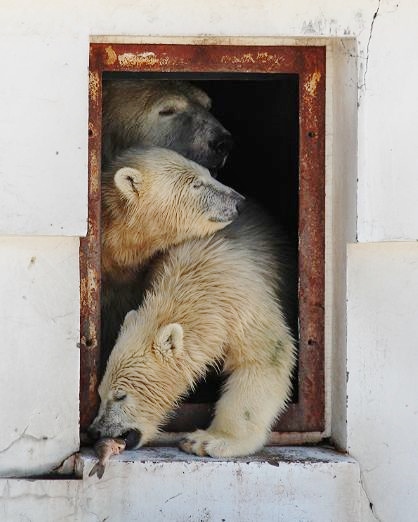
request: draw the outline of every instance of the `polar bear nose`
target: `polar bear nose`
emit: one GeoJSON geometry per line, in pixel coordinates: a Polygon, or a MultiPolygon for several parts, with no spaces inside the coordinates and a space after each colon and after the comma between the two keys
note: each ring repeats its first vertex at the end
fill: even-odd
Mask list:
{"type": "Polygon", "coordinates": [[[125,440],[126,444],[126,448],[129,449],[136,447],[139,443],[142,435],[140,431],[135,429],[130,429],[130,430],[124,433],[121,437],[125,440]]]}
{"type": "Polygon", "coordinates": [[[242,210],[246,202],[244,197],[237,193],[234,194],[235,197],[233,213],[231,217],[234,219],[242,213],[242,210]]]}
{"type": "Polygon", "coordinates": [[[219,135],[213,140],[209,142],[210,147],[219,155],[227,155],[233,147],[233,141],[232,137],[230,133],[226,131],[219,135]]]}

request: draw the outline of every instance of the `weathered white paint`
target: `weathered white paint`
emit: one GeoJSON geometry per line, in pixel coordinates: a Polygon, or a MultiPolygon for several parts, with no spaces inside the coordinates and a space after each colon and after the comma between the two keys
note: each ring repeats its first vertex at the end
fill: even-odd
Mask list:
{"type": "Polygon", "coordinates": [[[346,287],[346,244],[356,240],[356,177],[357,165],[356,161],[357,133],[357,94],[356,81],[357,75],[356,42],[352,39],[339,39],[327,47],[326,128],[326,228],[325,302],[326,381],[327,405],[330,409],[327,413],[327,420],[333,440],[340,448],[345,448],[346,444],[346,311],[345,305],[346,287]]]}
{"type": "Polygon", "coordinates": [[[0,330],[2,334],[2,361],[0,365],[1,398],[0,407],[0,476],[15,476],[49,471],[79,447],[78,425],[79,335],[78,243],[78,238],[0,238],[0,285],[2,298],[0,302],[0,330]]]}
{"type": "MultiPolygon", "coordinates": [[[[85,37],[83,44],[73,36],[53,34],[49,31],[43,33],[41,28],[20,34],[1,34],[3,29],[20,28],[25,25],[23,11],[20,23],[8,25],[3,2],[0,11],[2,26],[0,33],[0,50],[4,67],[2,77],[9,79],[2,82],[0,89],[0,148],[2,152],[0,163],[0,235],[85,235],[87,224],[87,115],[88,107],[87,88],[88,44],[85,37]]],[[[37,16],[29,10],[28,15],[37,16]]]]}
{"type": "Polygon", "coordinates": [[[417,343],[418,335],[417,307],[418,285],[418,243],[397,243],[350,245],[348,252],[348,392],[348,450],[358,460],[361,467],[363,484],[378,520],[391,521],[416,522],[418,510],[418,452],[416,448],[418,437],[418,395],[417,391],[418,357],[417,343]]]}
{"type": "Polygon", "coordinates": [[[87,476],[95,461],[91,456],[83,459],[83,480],[38,481],[12,480],[0,480],[0,519],[9,522],[24,520],[35,522],[66,520],[73,522],[95,522],[99,520],[139,522],[182,522],[186,521],[265,522],[352,522],[360,519],[361,490],[358,464],[352,459],[330,451],[311,449],[296,450],[288,449],[272,450],[259,459],[239,459],[235,462],[190,457],[175,450],[149,448],[122,454],[110,462],[102,479],[87,476]],[[281,460],[272,464],[266,459],[278,454],[281,460]]]}
{"type": "Polygon", "coordinates": [[[415,84],[418,79],[418,63],[412,50],[418,45],[417,23],[418,17],[418,3],[414,0],[401,1],[380,1],[375,3],[377,15],[373,24],[372,35],[367,44],[367,70],[363,81],[359,121],[358,237],[360,241],[411,240],[418,240],[418,208],[415,197],[418,187],[418,156],[413,152],[417,146],[415,126],[418,116],[418,107],[414,99],[416,92],[415,84]]]}
{"type": "Polygon", "coordinates": [[[418,65],[413,53],[417,39],[414,23],[418,15],[418,4],[413,0],[358,0],[351,2],[324,0],[313,2],[302,0],[289,4],[267,0],[228,3],[184,0],[168,5],[164,2],[147,0],[118,2],[76,1],[59,2],[26,0],[22,2],[1,2],[0,13],[2,21],[0,42],[3,77],[14,81],[2,83],[0,94],[0,149],[8,151],[0,162],[2,205],[0,230],[4,234],[45,234],[84,235],[86,223],[87,149],[87,44],[89,35],[149,35],[288,36],[315,37],[354,36],[358,42],[360,98],[359,123],[359,237],[361,241],[418,238],[418,215],[413,195],[418,189],[416,173],[418,159],[406,153],[414,148],[414,124],[417,113],[414,109],[414,86],[418,77],[418,65]]]}
{"type": "MultiPolygon", "coordinates": [[[[361,242],[417,239],[418,213],[415,198],[418,188],[415,121],[417,116],[414,90],[418,79],[417,42],[418,3],[414,0],[295,1],[249,0],[226,3],[219,0],[181,0],[169,4],[160,0],[84,1],[23,0],[19,2],[0,2],[0,41],[3,80],[0,87],[0,234],[22,238],[1,239],[2,316],[3,351],[2,366],[2,428],[0,436],[0,469],[3,474],[48,470],[77,448],[78,392],[78,277],[77,240],[23,236],[60,235],[83,235],[87,227],[87,76],[89,35],[115,35],[172,40],[172,35],[209,35],[221,37],[223,43],[328,43],[327,168],[327,311],[333,311],[327,318],[327,409],[332,420],[331,433],[343,447],[346,439],[345,378],[345,243],[357,237],[361,242]],[[28,264],[36,252],[44,261],[43,269],[28,264]],[[357,227],[355,231],[354,190],[357,179],[357,227]],[[20,294],[29,296],[28,304],[21,302],[20,294]],[[356,111],[357,82],[359,107],[356,111]],[[32,281],[28,265],[35,275],[32,281]]],[[[363,484],[381,521],[412,520],[418,508],[412,492],[418,490],[414,444],[418,436],[417,414],[405,407],[405,391],[417,374],[412,343],[415,336],[412,277],[416,277],[414,246],[393,245],[364,245],[349,248],[350,294],[348,321],[348,445],[363,469],[363,484]],[[383,291],[376,276],[388,269],[394,282],[383,291]],[[396,358],[398,345],[403,347],[402,357],[396,358]]],[[[99,492],[87,482],[7,481],[14,500],[8,501],[10,520],[21,520],[28,505],[42,522],[47,519],[40,506],[60,506],[69,515],[84,487],[95,499],[99,492]],[[62,492],[67,488],[72,499],[62,492]]],[[[318,497],[306,495],[308,509],[336,509],[352,494],[356,482],[339,482],[339,496],[319,499],[328,488],[326,463],[320,473],[311,479],[318,497]]],[[[204,464],[197,479],[205,485],[214,475],[228,504],[228,483],[204,464]]],[[[253,468],[254,503],[263,476],[264,468],[253,468]]],[[[305,482],[297,470],[297,489],[303,498],[305,482]]],[[[361,521],[371,516],[365,501],[361,503],[361,521]]]]}

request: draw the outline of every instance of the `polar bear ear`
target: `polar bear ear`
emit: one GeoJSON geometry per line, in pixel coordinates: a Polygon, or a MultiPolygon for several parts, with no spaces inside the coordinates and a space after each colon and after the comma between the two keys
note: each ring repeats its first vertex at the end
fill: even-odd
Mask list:
{"type": "Polygon", "coordinates": [[[142,181],[143,176],[139,170],[129,167],[123,167],[116,172],[114,176],[114,181],[116,186],[125,196],[130,197],[133,195],[138,194],[142,181]]]}
{"type": "Polygon", "coordinates": [[[160,356],[166,359],[177,356],[183,352],[183,329],[181,325],[177,323],[172,323],[167,325],[166,325],[159,328],[156,334],[153,347],[155,352],[160,356]]]}

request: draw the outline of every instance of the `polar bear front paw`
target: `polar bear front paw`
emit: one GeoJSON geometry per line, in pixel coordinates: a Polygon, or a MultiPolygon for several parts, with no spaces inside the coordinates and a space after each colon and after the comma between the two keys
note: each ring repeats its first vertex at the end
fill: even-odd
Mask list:
{"type": "Polygon", "coordinates": [[[198,430],[194,432],[186,435],[186,437],[180,441],[179,447],[184,451],[191,454],[195,454],[199,456],[207,456],[209,455],[206,450],[206,446],[210,436],[206,431],[202,430],[198,430]]]}
{"type": "Polygon", "coordinates": [[[179,447],[184,451],[191,454],[195,454],[199,456],[221,457],[232,457],[249,455],[261,448],[263,441],[246,440],[238,439],[234,437],[226,435],[222,433],[210,432],[203,430],[197,430],[189,434],[181,441],[179,447]]]}

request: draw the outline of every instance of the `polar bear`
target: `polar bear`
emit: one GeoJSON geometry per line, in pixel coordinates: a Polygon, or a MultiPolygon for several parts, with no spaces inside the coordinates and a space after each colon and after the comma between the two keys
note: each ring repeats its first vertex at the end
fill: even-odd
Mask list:
{"type": "Polygon", "coordinates": [[[160,252],[187,239],[205,237],[229,225],[238,215],[240,206],[244,199],[240,194],[213,178],[207,169],[171,150],[155,147],[134,147],[119,155],[102,174],[102,215],[101,250],[102,304],[101,358],[104,365],[113,346],[126,313],[139,305],[142,292],[147,283],[147,262],[160,252]]]}
{"type": "Polygon", "coordinates": [[[275,243],[280,240],[262,220],[259,214],[244,206],[239,220],[208,238],[190,240],[170,248],[151,265],[150,285],[139,308],[127,314],[99,387],[101,403],[98,414],[90,428],[91,436],[129,436],[132,446],[141,446],[153,440],[170,414],[211,366],[221,367],[227,378],[216,407],[213,420],[207,430],[198,430],[187,435],[181,446],[184,451],[203,456],[232,457],[253,454],[265,444],[273,423],[287,405],[291,390],[291,377],[296,358],[295,342],[285,320],[280,298],[280,246],[275,243]]]}
{"type": "Polygon", "coordinates": [[[136,79],[114,78],[105,80],[103,87],[102,154],[102,164],[105,166],[122,151],[132,146],[158,146],[174,150],[211,170],[216,170],[224,165],[232,145],[232,136],[210,112],[211,101],[205,92],[186,81],[136,79]]]}

